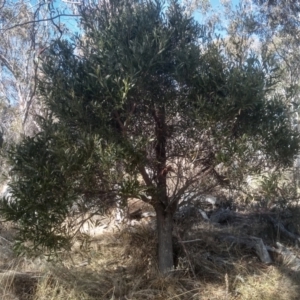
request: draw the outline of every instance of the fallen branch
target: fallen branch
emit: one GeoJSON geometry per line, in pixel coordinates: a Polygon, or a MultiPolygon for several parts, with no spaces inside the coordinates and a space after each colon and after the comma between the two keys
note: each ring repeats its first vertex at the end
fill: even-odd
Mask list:
{"type": "Polygon", "coordinates": [[[1,239],[10,244],[13,244],[13,242],[12,242],[1,236],[0,235],[0,239],[1,239]]]}
{"type": "Polygon", "coordinates": [[[235,214],[235,213],[227,209],[219,209],[212,214],[210,218],[210,221],[214,223],[221,223],[227,221],[229,221],[235,214]]]}
{"type": "Polygon", "coordinates": [[[201,215],[204,220],[209,221],[210,221],[209,217],[207,216],[206,212],[200,209],[198,209],[198,211],[201,215]]]}
{"type": "Polygon", "coordinates": [[[186,243],[199,242],[204,240],[201,239],[196,239],[192,240],[182,241],[177,241],[182,244],[186,243]]]}
{"type": "Polygon", "coordinates": [[[254,237],[252,236],[244,237],[224,236],[226,237],[221,237],[222,240],[228,242],[232,243],[246,246],[247,248],[254,249],[256,254],[262,262],[268,264],[272,262],[272,260],[262,239],[260,238],[254,237]]]}
{"type": "Polygon", "coordinates": [[[277,220],[270,216],[269,215],[269,219],[275,228],[279,230],[282,234],[291,239],[300,242],[300,236],[297,234],[295,234],[287,230],[281,222],[277,220]]]}
{"type": "Polygon", "coordinates": [[[278,242],[276,244],[277,248],[272,247],[268,246],[266,247],[268,251],[277,253],[277,254],[281,255],[282,259],[283,259],[283,263],[287,266],[292,267],[290,268],[294,271],[299,271],[300,269],[300,259],[288,249],[278,242]]]}

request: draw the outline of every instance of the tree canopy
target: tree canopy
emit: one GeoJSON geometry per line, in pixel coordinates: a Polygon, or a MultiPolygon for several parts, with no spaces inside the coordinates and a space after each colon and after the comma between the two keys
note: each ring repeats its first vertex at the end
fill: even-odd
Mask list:
{"type": "Polygon", "coordinates": [[[172,268],[172,218],[184,194],[192,192],[200,194],[204,189],[204,178],[211,178],[211,184],[230,184],[230,177],[218,173],[216,166],[223,164],[233,171],[239,166],[257,171],[262,167],[259,156],[281,167],[289,166],[300,147],[298,133],[292,128],[289,109],[282,94],[276,94],[275,89],[280,75],[270,59],[249,54],[242,63],[226,52],[195,19],[185,14],[179,2],[171,0],[167,7],[159,0],[143,1],[111,0],[94,7],[81,8],[83,31],[82,36],[74,36],[73,42],[58,40],[42,54],[43,68],[39,81],[39,95],[47,112],[39,120],[41,131],[32,137],[26,137],[10,151],[9,157],[12,165],[11,198],[5,198],[1,204],[2,216],[19,224],[19,246],[26,241],[36,249],[55,249],[68,246],[72,233],[68,227],[67,218],[77,211],[97,213],[118,199],[126,200],[131,197],[139,198],[153,206],[157,215],[158,249],[158,268],[164,273],[172,268]]]}

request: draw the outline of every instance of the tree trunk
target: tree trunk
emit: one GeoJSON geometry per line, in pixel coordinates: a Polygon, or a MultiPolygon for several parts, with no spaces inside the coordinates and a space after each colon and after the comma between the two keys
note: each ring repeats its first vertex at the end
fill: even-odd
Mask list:
{"type": "Polygon", "coordinates": [[[172,239],[173,217],[173,213],[169,211],[165,213],[164,205],[158,204],[155,208],[157,217],[157,221],[158,243],[158,262],[160,273],[164,274],[168,273],[173,267],[173,248],[172,239]]]}
{"type": "Polygon", "coordinates": [[[165,108],[162,106],[153,110],[153,115],[155,123],[155,129],[156,143],[155,147],[156,159],[156,185],[155,202],[154,206],[156,211],[157,217],[158,245],[158,259],[159,269],[162,274],[167,274],[173,267],[173,255],[172,232],[173,221],[174,207],[169,207],[170,204],[167,192],[167,177],[168,169],[166,164],[167,160],[166,150],[167,134],[167,130],[165,108]]]}

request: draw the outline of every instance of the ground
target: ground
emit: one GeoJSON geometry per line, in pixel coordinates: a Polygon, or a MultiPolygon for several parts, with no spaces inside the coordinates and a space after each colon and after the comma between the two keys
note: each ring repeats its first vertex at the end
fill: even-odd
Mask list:
{"type": "MultiPolygon", "coordinates": [[[[25,256],[17,257],[12,250],[14,238],[13,226],[7,223],[1,223],[0,242],[0,298],[4,300],[21,299],[41,300],[60,299],[64,300],[121,299],[143,300],[148,299],[162,300],[181,299],[221,300],[238,299],[291,300],[300,298],[300,268],[297,264],[300,253],[298,247],[300,210],[296,203],[288,208],[265,207],[257,205],[234,205],[225,199],[215,207],[201,203],[184,214],[176,214],[174,222],[174,262],[177,268],[164,278],[158,275],[156,259],[157,244],[155,230],[155,218],[149,217],[131,221],[131,224],[115,224],[111,216],[98,218],[102,223],[97,225],[98,230],[92,228],[89,240],[78,239],[71,252],[61,253],[51,262],[42,257],[30,258],[25,256]],[[264,245],[268,247],[272,263],[264,263],[260,259],[255,245],[251,243],[253,237],[261,240],[264,245]],[[278,249],[277,241],[289,251],[289,255],[271,250],[278,249]],[[282,226],[293,236],[289,236],[278,227],[282,226]],[[203,211],[207,216],[208,220],[203,219],[203,211]],[[275,223],[270,220],[276,220],[280,223],[275,223]]],[[[141,208],[143,212],[150,209],[133,200],[130,205],[130,213],[134,212],[141,208]]]]}

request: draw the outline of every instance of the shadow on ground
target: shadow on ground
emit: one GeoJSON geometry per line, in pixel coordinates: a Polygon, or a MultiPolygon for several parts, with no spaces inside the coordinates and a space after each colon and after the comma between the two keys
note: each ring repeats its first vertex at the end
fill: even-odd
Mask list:
{"type": "MultiPolygon", "coordinates": [[[[267,220],[268,213],[261,214],[254,213],[246,214],[238,214],[233,218],[221,224],[214,224],[190,217],[188,221],[175,224],[174,239],[175,249],[174,258],[177,264],[176,269],[168,276],[164,278],[157,276],[156,253],[157,243],[154,231],[146,227],[125,228],[117,232],[98,237],[95,241],[90,240],[89,251],[82,249],[73,252],[72,265],[70,258],[65,258],[63,262],[52,266],[52,274],[66,286],[84,293],[93,299],[218,299],[246,299],[285,300],[299,299],[300,291],[300,273],[291,269],[277,258],[273,257],[273,263],[268,265],[261,262],[257,256],[254,249],[241,244],[224,242],[223,237],[227,235],[236,236],[255,236],[263,238],[268,245],[272,245],[281,237],[267,220]]],[[[289,242],[282,238],[282,242],[289,242]]]]}
{"type": "MultiPolygon", "coordinates": [[[[158,275],[156,259],[157,255],[157,243],[155,231],[151,226],[137,225],[132,227],[124,226],[85,241],[81,247],[76,247],[69,253],[61,254],[55,261],[44,263],[44,268],[34,272],[26,270],[26,261],[21,259],[14,267],[8,262],[15,259],[9,245],[10,241],[6,238],[8,244],[0,251],[8,250],[6,260],[1,261],[2,278],[7,278],[1,295],[14,295],[15,298],[2,297],[3,300],[18,299],[26,300],[51,299],[87,300],[96,299],[134,300],[147,299],[163,300],[180,299],[211,299],[241,299],[288,300],[299,299],[300,291],[300,272],[292,268],[289,261],[275,254],[271,257],[273,261],[270,265],[261,262],[254,248],[242,244],[224,240],[224,236],[244,237],[253,236],[262,238],[266,245],[273,246],[279,241],[288,247],[295,256],[299,255],[299,251],[292,240],[283,236],[269,220],[269,215],[278,218],[287,227],[287,220],[277,212],[235,212],[221,222],[208,222],[198,215],[190,215],[176,221],[174,228],[174,260],[177,268],[164,278],[158,275]]],[[[287,219],[294,224],[296,235],[299,227],[298,210],[294,210],[287,219]]]]}

